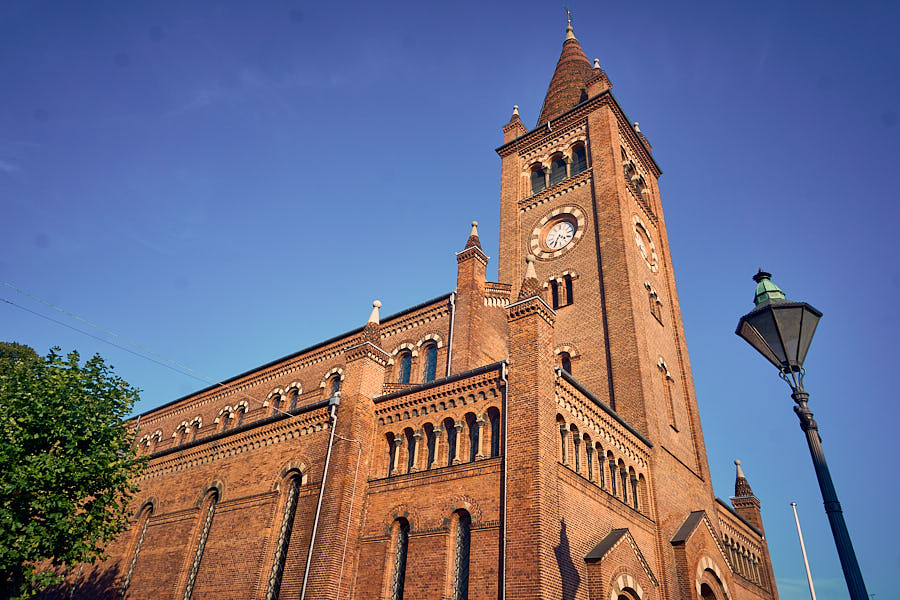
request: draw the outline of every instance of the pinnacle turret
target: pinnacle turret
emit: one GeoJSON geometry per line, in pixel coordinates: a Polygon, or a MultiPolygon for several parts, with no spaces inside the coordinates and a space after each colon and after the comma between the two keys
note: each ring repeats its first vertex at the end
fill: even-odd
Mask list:
{"type": "Polygon", "coordinates": [[[479,238],[477,229],[478,223],[477,221],[472,221],[472,228],[469,237],[465,246],[466,250],[471,247],[476,247],[481,249],[480,239],[479,238]]]}
{"type": "Polygon", "coordinates": [[[518,300],[522,300],[536,296],[543,297],[543,290],[537,278],[534,265],[535,258],[529,255],[526,259],[527,266],[525,275],[518,296],[518,300]]]}
{"type": "Polygon", "coordinates": [[[741,467],[741,460],[735,460],[736,470],[735,493],[735,498],[740,498],[755,497],[747,479],[746,478],[741,467]]]}

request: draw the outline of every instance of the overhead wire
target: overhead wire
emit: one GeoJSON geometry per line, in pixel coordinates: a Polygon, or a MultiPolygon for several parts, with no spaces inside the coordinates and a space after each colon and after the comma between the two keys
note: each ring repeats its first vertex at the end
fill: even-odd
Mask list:
{"type": "MultiPolygon", "coordinates": [[[[23,306],[4,298],[0,298],[4,302],[42,318],[88,336],[96,340],[103,342],[178,373],[192,377],[196,379],[231,392],[238,394],[240,398],[245,399],[265,407],[266,403],[243,392],[230,384],[220,382],[201,372],[152,350],[109,329],[95,323],[79,315],[66,310],[48,301],[5,281],[0,280],[0,284],[20,294],[47,306],[60,313],[125,342],[143,352],[159,358],[165,363],[88,332],[23,306]]],[[[280,413],[290,417],[297,416],[276,406],[272,406],[273,413],[280,413]]]]}

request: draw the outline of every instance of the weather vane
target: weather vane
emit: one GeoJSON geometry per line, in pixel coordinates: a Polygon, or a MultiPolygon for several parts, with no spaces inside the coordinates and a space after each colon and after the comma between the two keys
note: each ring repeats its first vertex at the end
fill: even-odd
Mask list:
{"type": "Polygon", "coordinates": [[[566,5],[565,7],[564,5],[564,9],[567,15],[568,26],[572,28],[572,19],[571,12],[566,5]]]}

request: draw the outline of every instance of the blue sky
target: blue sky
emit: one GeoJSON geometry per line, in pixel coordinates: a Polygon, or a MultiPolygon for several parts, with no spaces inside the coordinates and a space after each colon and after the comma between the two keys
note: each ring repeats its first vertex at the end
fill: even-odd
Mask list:
{"type": "MultiPolygon", "coordinates": [[[[455,283],[455,252],[464,244],[471,219],[478,219],[486,254],[497,256],[500,128],[516,103],[526,124],[533,127],[564,37],[564,12],[553,3],[202,3],[42,2],[13,0],[0,5],[0,228],[6,251],[0,254],[0,278],[214,379],[222,379],[362,324],[376,296],[388,314],[449,291],[455,283]]],[[[792,299],[807,300],[825,313],[807,361],[807,389],[870,593],[888,599],[899,563],[897,518],[887,500],[898,492],[891,425],[898,416],[893,373],[898,320],[893,301],[900,286],[897,195],[892,173],[900,156],[898,6],[889,2],[609,3],[572,1],[576,33],[590,59],[598,56],[624,109],[648,137],[664,173],[660,183],[714,484],[721,498],[733,491],[733,459],[739,457],[761,502],[782,599],[808,598],[789,503],[797,500],[820,600],[843,598],[846,593],[809,457],[785,386],[770,366],[732,333],[738,317],[752,307],[753,273],[763,266],[792,299]]],[[[143,392],[140,411],[207,385],[5,303],[0,303],[0,337],[31,345],[43,354],[51,345],[102,355],[143,392]]],[[[0,286],[1,298],[122,344],[7,287],[0,286]]]]}

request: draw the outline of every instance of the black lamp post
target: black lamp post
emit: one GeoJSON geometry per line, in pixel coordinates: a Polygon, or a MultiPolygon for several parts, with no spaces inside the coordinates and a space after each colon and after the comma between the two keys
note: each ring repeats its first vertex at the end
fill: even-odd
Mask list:
{"type": "Polygon", "coordinates": [[[852,600],[869,600],[865,586],[821,445],[817,424],[807,406],[808,394],[803,387],[804,370],[803,364],[815,330],[822,313],[805,302],[790,302],[776,285],[770,281],[771,275],[760,270],[753,278],[757,283],[755,302],[756,308],[741,318],[735,333],[744,339],[778,368],[781,378],[789,384],[795,404],[794,410],[800,421],[801,428],[805,433],[848,589],[852,600]]]}

